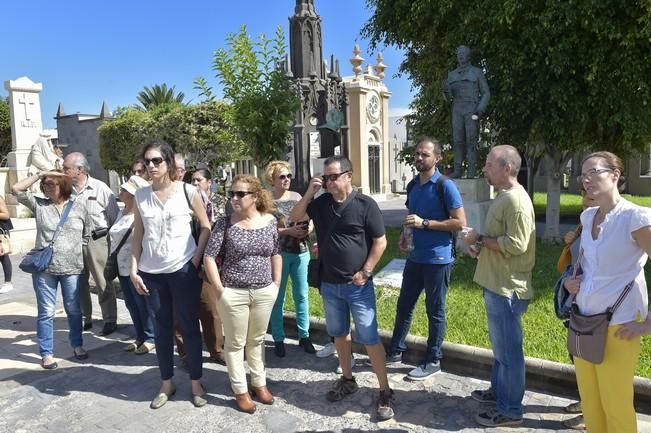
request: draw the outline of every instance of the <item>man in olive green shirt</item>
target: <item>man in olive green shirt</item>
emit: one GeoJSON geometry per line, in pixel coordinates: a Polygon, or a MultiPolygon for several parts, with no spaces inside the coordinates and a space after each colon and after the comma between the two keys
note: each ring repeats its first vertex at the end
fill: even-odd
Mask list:
{"type": "Polygon", "coordinates": [[[472,228],[463,240],[469,245],[471,254],[479,258],[473,280],[483,287],[489,334],[494,357],[494,363],[491,378],[491,387],[487,390],[476,390],[470,395],[480,402],[495,402],[496,408],[478,414],[475,421],[485,426],[510,426],[523,424],[523,400],[525,385],[525,366],[522,339],[521,317],[533,296],[532,273],[535,261],[535,217],[532,203],[526,191],[516,180],[521,164],[521,158],[514,146],[495,146],[487,157],[483,171],[485,179],[499,191],[489,208],[486,219],[485,233],[480,234],[472,228]]]}

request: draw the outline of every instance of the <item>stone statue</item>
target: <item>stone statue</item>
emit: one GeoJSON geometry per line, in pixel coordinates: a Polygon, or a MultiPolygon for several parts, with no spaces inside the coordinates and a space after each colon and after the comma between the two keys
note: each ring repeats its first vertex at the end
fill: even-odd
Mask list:
{"type": "Polygon", "coordinates": [[[30,154],[28,158],[27,163],[31,173],[53,170],[54,169],[61,169],[62,165],[62,160],[61,156],[57,154],[56,150],[51,143],[49,134],[41,133],[36,141],[32,146],[30,154]]]}
{"type": "Polygon", "coordinates": [[[489,102],[490,92],[486,78],[481,68],[471,65],[470,60],[470,49],[463,45],[456,48],[456,53],[458,64],[457,68],[448,72],[447,80],[443,81],[443,93],[446,100],[452,104],[452,121],[454,164],[453,178],[461,178],[464,158],[467,158],[467,178],[476,178],[477,170],[477,146],[479,131],[479,120],[485,111],[489,102]]]}

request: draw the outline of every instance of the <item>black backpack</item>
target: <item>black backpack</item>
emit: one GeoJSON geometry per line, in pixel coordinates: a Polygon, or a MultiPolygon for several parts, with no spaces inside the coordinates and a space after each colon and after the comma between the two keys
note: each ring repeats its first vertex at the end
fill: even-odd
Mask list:
{"type": "MultiPolygon", "coordinates": [[[[444,213],[445,219],[450,219],[450,213],[447,204],[445,200],[444,191],[444,183],[450,179],[446,176],[441,174],[437,180],[435,186],[438,198],[444,213]]],[[[405,202],[405,206],[409,209],[409,194],[418,180],[419,176],[417,174],[407,185],[406,190],[407,194],[407,198],[405,202]]],[[[454,232],[449,232],[451,237],[452,243],[452,258],[456,257],[456,231],[454,232]]]]}

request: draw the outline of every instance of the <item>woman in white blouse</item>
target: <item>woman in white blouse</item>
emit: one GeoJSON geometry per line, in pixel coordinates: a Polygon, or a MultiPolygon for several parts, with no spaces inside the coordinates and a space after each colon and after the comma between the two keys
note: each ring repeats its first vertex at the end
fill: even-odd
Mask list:
{"type": "Polygon", "coordinates": [[[124,209],[120,211],[115,223],[111,227],[109,231],[110,247],[109,254],[113,254],[120,245],[117,255],[118,269],[118,278],[126,306],[130,314],[136,333],[135,341],[127,344],[124,351],[133,351],[137,354],[146,354],[155,347],[154,341],[155,337],[153,321],[149,314],[144,296],[138,294],[129,277],[131,265],[131,238],[134,222],[134,197],[136,190],[149,185],[147,181],[140,177],[134,175],[126,182],[121,185],[119,195],[120,199],[124,204],[124,209]]]}
{"type": "Polygon", "coordinates": [[[210,224],[200,197],[195,187],[176,180],[176,169],[173,150],[170,145],[162,141],[154,141],[144,146],[143,159],[153,185],[136,190],[135,198],[132,260],[130,274],[131,280],[139,294],[146,296],[149,309],[154,318],[156,341],[156,350],[162,381],[161,389],[149,406],[154,409],[161,408],[176,391],[173,379],[173,311],[179,321],[187,354],[192,386],[192,402],[197,408],[207,404],[204,390],[200,382],[202,374],[202,346],[199,322],[199,309],[201,282],[198,273],[204,250],[210,234],[210,224]],[[200,235],[196,244],[192,234],[191,226],[193,213],[201,228],[200,235]],[[192,204],[190,208],[186,194],[192,204]]]}
{"type": "Polygon", "coordinates": [[[637,432],[635,411],[633,405],[633,379],[640,351],[640,338],[631,334],[627,329],[646,319],[648,312],[647,286],[643,269],[651,249],[651,210],[631,203],[620,196],[618,187],[623,179],[623,165],[621,159],[609,152],[594,152],[584,158],[580,179],[588,197],[594,200],[594,206],[584,211],[581,216],[581,222],[584,228],[580,238],[583,255],[580,265],[583,275],[566,281],[565,286],[572,293],[576,293],[575,300],[582,315],[589,315],[602,313],[615,302],[629,282],[633,281],[632,289],[614,313],[609,327],[604,359],[601,364],[594,364],[578,357],[574,358],[581,403],[587,430],[593,433],[622,433],[637,432]]]}

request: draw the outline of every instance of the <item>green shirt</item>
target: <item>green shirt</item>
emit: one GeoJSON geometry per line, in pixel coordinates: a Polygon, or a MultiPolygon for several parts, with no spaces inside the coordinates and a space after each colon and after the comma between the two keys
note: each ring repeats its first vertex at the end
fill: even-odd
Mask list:
{"type": "Polygon", "coordinates": [[[473,281],[497,294],[511,298],[514,290],[519,299],[529,299],[533,298],[532,273],[535,262],[535,216],[532,202],[523,186],[519,185],[509,190],[500,190],[491,204],[486,217],[484,236],[496,238],[500,249],[496,251],[485,248],[481,249],[473,281]]]}

